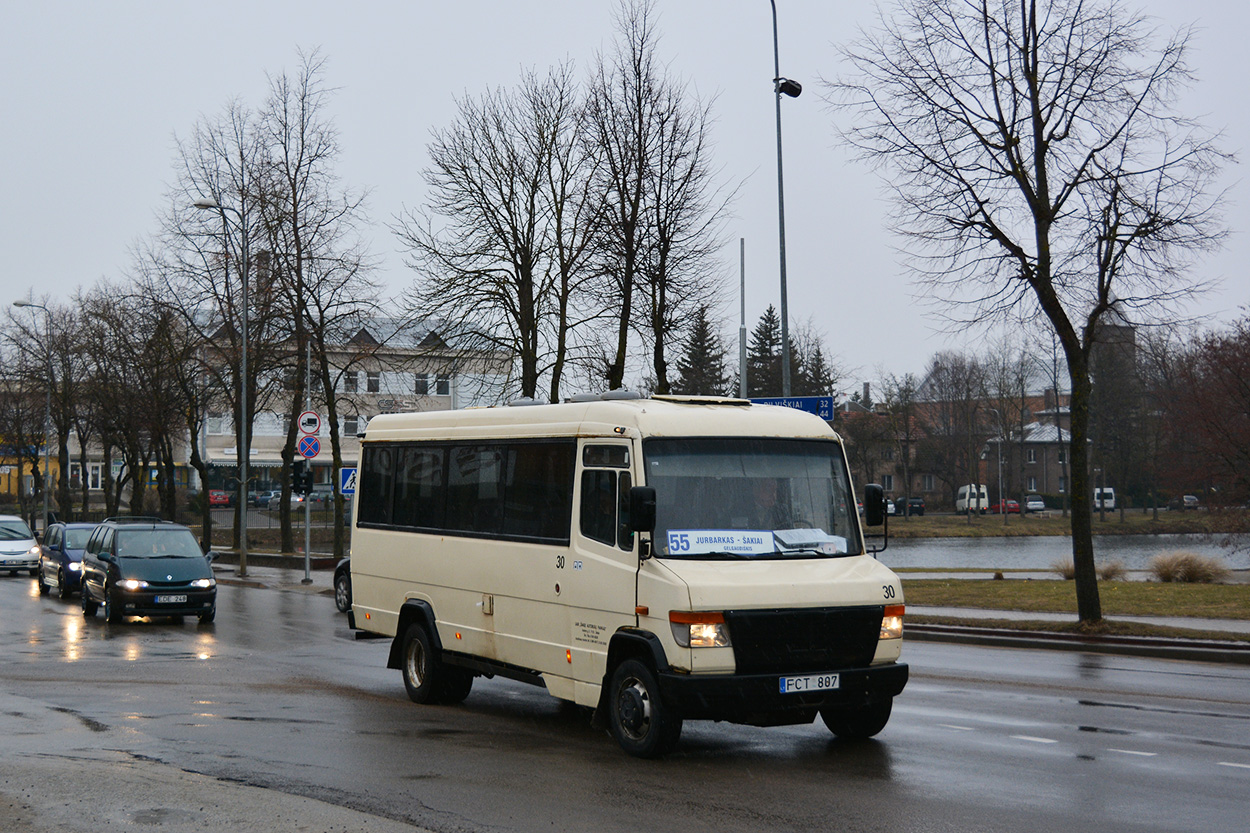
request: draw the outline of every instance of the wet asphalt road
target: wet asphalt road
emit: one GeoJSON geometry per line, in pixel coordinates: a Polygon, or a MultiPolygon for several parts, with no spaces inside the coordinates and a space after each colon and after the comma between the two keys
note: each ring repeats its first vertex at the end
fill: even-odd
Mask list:
{"type": "MultiPolygon", "coordinates": [[[[220,586],[217,623],[130,620],[120,625],[84,619],[77,604],[38,595],[33,578],[2,576],[0,585],[0,830],[280,830],[593,831],[1054,831],[1079,828],[1107,831],[1240,831],[1250,787],[1250,668],[1043,651],[1009,650],[912,642],[904,650],[913,674],[888,727],[874,742],[839,743],[819,724],[768,729],[688,722],[676,754],[656,763],[628,758],[576,708],[561,705],[537,688],[502,680],[480,680],[462,707],[417,707],[407,700],[398,672],[385,669],[386,642],[354,640],[328,594],[220,586]]],[[[315,585],[328,593],[329,573],[317,572],[315,585]]]]}

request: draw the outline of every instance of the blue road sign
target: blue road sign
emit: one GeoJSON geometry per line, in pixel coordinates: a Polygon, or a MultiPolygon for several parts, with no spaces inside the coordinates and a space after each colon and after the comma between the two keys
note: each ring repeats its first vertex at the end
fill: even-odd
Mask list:
{"type": "Polygon", "coordinates": [[[834,397],[828,396],[803,396],[796,397],[754,398],[749,401],[754,403],[774,405],[794,408],[800,410],[814,414],[827,421],[833,421],[835,410],[834,397]]]}
{"type": "Polygon", "coordinates": [[[355,493],[356,489],[357,467],[345,467],[340,469],[340,493],[346,495],[350,495],[355,493]]]}
{"type": "Polygon", "coordinates": [[[304,458],[309,459],[316,457],[319,453],[320,447],[320,443],[317,437],[310,435],[306,435],[299,440],[298,445],[298,451],[304,458]]]}

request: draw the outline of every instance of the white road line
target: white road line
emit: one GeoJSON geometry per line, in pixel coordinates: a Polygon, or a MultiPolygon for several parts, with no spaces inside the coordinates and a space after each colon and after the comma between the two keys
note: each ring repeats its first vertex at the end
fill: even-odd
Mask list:
{"type": "Polygon", "coordinates": [[[1237,768],[1250,769],[1250,764],[1233,762],[1219,762],[1220,766],[1232,767],[1237,768]]]}
{"type": "Polygon", "coordinates": [[[1116,748],[1109,748],[1108,751],[1129,755],[1148,757],[1155,757],[1158,753],[1140,751],[1138,750],[1132,750],[1116,748]]]}
{"type": "Polygon", "coordinates": [[[972,727],[963,726],[951,724],[939,724],[938,723],[939,727],[946,728],[954,730],[963,731],[974,731],[974,728],[972,727]]]}
{"type": "Polygon", "coordinates": [[[1059,741],[1055,739],[1043,738],[1030,736],[1016,735],[1012,735],[1011,738],[1030,742],[1047,744],[1058,743],[1059,741]]]}

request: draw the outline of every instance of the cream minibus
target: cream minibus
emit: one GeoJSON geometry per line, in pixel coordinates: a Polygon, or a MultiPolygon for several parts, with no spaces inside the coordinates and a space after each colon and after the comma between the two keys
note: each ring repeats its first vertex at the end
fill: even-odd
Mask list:
{"type": "MultiPolygon", "coordinates": [[[[711,719],[761,726],[809,723],[819,714],[834,735],[851,738],[870,737],[884,728],[909,672],[900,659],[904,612],[901,580],[867,549],[841,441],[822,419],[796,410],[724,398],[676,397],[629,398],[616,394],[553,404],[383,415],[372,418],[363,437],[353,521],[351,625],[370,634],[393,638],[387,666],[401,670],[409,698],[418,703],[455,703],[468,696],[475,677],[501,676],[543,686],[555,697],[594,709],[596,725],[608,727],[625,752],[642,757],[660,756],[674,747],[685,719],[711,719]]],[[[864,523],[882,524],[885,498],[879,486],[865,488],[864,523]]]]}

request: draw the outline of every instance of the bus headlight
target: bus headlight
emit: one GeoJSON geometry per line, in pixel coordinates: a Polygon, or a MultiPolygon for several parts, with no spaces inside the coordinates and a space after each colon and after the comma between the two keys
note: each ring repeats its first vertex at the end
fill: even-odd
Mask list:
{"type": "Polygon", "coordinates": [[[731,645],[729,634],[722,612],[712,612],[669,611],[670,626],[675,640],[682,648],[728,647],[731,645]]]}
{"type": "Polygon", "coordinates": [[[880,639],[898,639],[903,637],[903,622],[905,605],[890,605],[885,607],[880,630],[880,639]]]}

